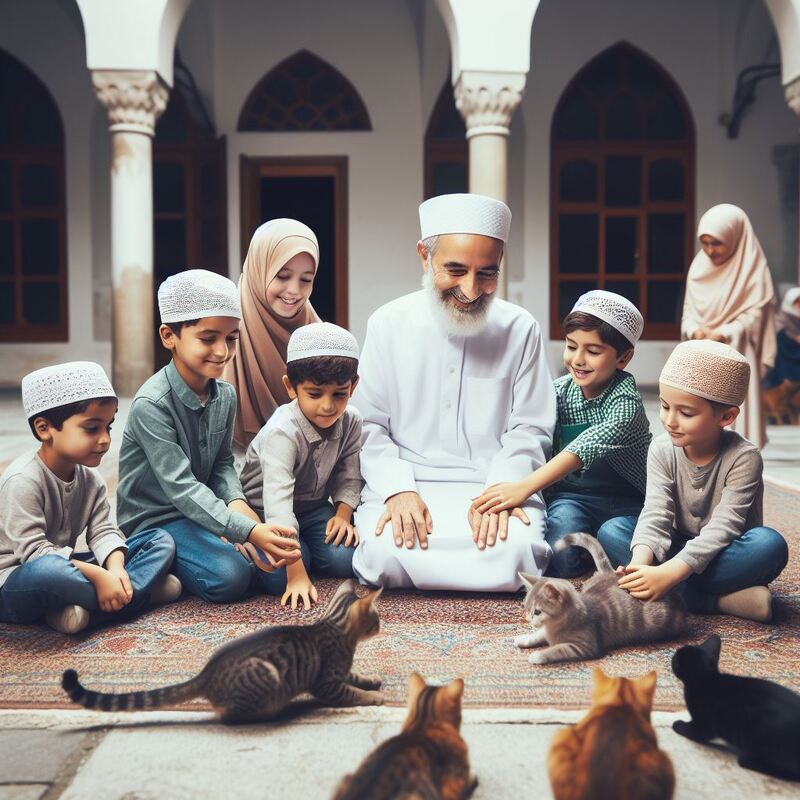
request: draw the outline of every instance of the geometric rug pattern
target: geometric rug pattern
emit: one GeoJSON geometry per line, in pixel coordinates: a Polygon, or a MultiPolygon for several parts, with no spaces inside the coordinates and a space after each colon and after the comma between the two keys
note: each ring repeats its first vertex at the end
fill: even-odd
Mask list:
{"type": "MultiPolygon", "coordinates": [[[[382,632],[358,648],[354,670],[383,676],[388,704],[403,705],[409,672],[416,670],[430,680],[442,682],[462,675],[466,684],[464,704],[471,707],[534,707],[585,708],[590,702],[593,667],[599,663],[607,673],[636,677],[654,668],[659,673],[654,708],[674,711],[684,706],[681,686],[670,670],[670,656],[679,642],[634,647],[613,652],[600,661],[552,665],[529,665],[526,652],[513,647],[513,637],[526,629],[519,595],[396,591],[384,593],[380,601],[382,632]]],[[[0,707],[57,708],[71,705],[59,686],[62,670],[76,668],[85,686],[104,691],[154,688],[185,680],[199,671],[215,648],[238,636],[273,624],[307,624],[317,619],[338,582],[317,580],[321,604],[311,611],[295,612],[281,608],[276,598],[254,597],[228,606],[214,606],[191,598],[151,611],[131,623],[92,630],[75,637],[62,636],[43,626],[0,625],[0,707]]],[[[772,587],[776,597],[774,622],[764,625],[722,616],[691,616],[688,641],[700,642],[712,632],[722,636],[722,670],[771,679],[800,692],[800,494],[767,484],[765,497],[766,523],[782,532],[789,543],[789,565],[772,587]]],[[[201,700],[180,707],[197,710],[209,707],[201,700]]]]}

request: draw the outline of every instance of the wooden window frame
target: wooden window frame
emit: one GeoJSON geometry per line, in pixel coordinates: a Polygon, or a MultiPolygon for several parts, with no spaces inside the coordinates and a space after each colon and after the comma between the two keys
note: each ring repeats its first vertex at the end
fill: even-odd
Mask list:
{"type": "Polygon", "coordinates": [[[347,156],[258,157],[240,155],[241,216],[240,263],[244,261],[253,233],[260,224],[260,180],[265,177],[334,177],[334,188],[335,270],[334,275],[336,324],[347,328],[349,307],[348,288],[348,178],[349,160],[347,156]]]}

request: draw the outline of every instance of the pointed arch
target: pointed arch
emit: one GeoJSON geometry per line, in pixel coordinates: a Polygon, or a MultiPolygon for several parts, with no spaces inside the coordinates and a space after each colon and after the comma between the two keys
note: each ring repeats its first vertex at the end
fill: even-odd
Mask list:
{"type": "Polygon", "coordinates": [[[639,307],[645,318],[645,339],[678,339],[686,271],[694,249],[694,125],[687,101],[672,77],[650,57],[627,42],[619,42],[589,61],[567,85],[556,107],[551,125],[551,337],[561,336],[560,322],[579,295],[591,288],[604,288],[625,295],[639,307]]]}
{"type": "Polygon", "coordinates": [[[56,103],[47,87],[28,67],[0,48],[0,342],[66,341],[68,337],[67,312],[66,214],[63,122],[56,103]]]}
{"type": "Polygon", "coordinates": [[[251,91],[241,109],[237,131],[367,131],[373,129],[366,106],[352,83],[334,67],[308,50],[300,50],[277,65],[264,76],[251,91]]]}
{"type": "Polygon", "coordinates": [[[447,193],[468,191],[468,174],[469,156],[465,123],[455,104],[454,92],[448,74],[429,119],[424,141],[425,162],[424,169],[424,199],[447,193]]]}

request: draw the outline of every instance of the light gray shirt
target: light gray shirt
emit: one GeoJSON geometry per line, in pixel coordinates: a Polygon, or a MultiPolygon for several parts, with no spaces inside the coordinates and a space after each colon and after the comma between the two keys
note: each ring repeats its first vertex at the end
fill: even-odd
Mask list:
{"type": "Polygon", "coordinates": [[[295,400],[277,409],[248,447],[241,479],[247,502],[265,518],[265,522],[286,525],[299,533],[298,516],[331,499],[334,503],[343,502],[355,509],[359,505],[363,481],[361,477],[359,456],[361,444],[361,416],[355,408],[349,406],[342,417],[323,435],[306,419],[295,400]]]}
{"type": "Polygon", "coordinates": [[[762,458],[757,447],[733,431],[723,430],[719,454],[708,464],[699,467],[688,459],[682,448],[673,446],[670,436],[665,433],[654,440],[649,448],[645,502],[632,539],[631,548],[638,544],[646,545],[652,550],[657,560],[663,563],[672,544],[683,545],[677,556],[691,567],[695,573],[702,573],[713,558],[735,539],[751,528],[763,525],[763,503],[762,458]]]}
{"type": "Polygon", "coordinates": [[[76,465],[74,479],[69,482],[62,481],[37,456],[38,449],[14,460],[0,477],[0,587],[18,566],[48,554],[54,554],[67,559],[71,558],[77,539],[86,530],[87,542],[99,565],[103,565],[110,553],[117,549],[127,549],[122,535],[111,519],[106,485],[99,473],[88,467],[76,465]]]}

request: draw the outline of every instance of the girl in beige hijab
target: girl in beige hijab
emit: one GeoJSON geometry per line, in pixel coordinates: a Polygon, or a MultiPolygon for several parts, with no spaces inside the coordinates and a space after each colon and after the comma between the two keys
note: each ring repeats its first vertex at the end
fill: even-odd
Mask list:
{"type": "Polygon", "coordinates": [[[293,219],[274,219],[260,226],[253,235],[244,264],[239,284],[242,312],[238,350],[225,369],[224,378],[235,386],[238,400],[234,432],[234,452],[240,456],[277,407],[290,400],[281,380],[286,371],[287,345],[292,332],[303,325],[320,321],[309,300],[319,259],[319,250],[316,236],[308,226],[293,219]]]}
{"type": "Polygon", "coordinates": [[[697,232],[701,247],[689,268],[682,322],[682,336],[689,339],[712,339],[730,344],[747,358],[752,370],[748,394],[733,428],[760,448],[766,443],[766,429],[760,401],[760,379],[774,363],[776,352],[773,284],[763,251],[745,212],[734,205],[722,204],[713,207],[702,216],[697,232]]]}

